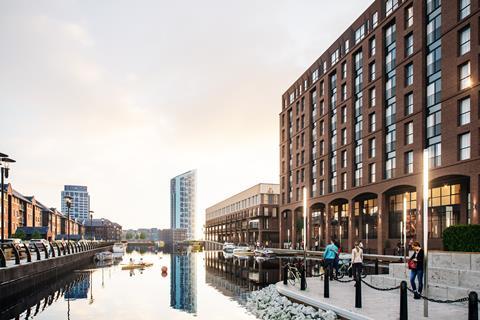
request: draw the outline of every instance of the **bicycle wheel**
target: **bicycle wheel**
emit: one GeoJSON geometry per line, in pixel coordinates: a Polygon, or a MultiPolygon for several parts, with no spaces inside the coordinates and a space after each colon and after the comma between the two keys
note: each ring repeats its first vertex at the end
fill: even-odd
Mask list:
{"type": "Polygon", "coordinates": [[[288,283],[293,286],[295,286],[296,280],[295,274],[291,271],[289,269],[288,274],[288,283]]]}

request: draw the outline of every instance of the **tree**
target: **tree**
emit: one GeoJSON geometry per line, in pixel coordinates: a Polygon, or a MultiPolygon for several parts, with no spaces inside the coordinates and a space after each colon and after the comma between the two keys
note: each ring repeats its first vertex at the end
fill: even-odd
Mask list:
{"type": "Polygon", "coordinates": [[[139,233],[135,234],[135,239],[137,239],[138,241],[139,237],[139,234],[137,234],[139,233]]]}
{"type": "Polygon", "coordinates": [[[39,231],[37,230],[35,230],[32,235],[31,238],[34,239],[41,239],[42,237],[39,231]]]}
{"type": "Polygon", "coordinates": [[[14,238],[18,238],[22,240],[25,240],[26,236],[25,232],[23,230],[19,229],[17,229],[14,235],[14,238]]]}
{"type": "Polygon", "coordinates": [[[146,236],[144,232],[141,232],[140,235],[140,239],[144,240],[145,238],[146,240],[146,236]]]}
{"type": "Polygon", "coordinates": [[[126,236],[127,241],[128,240],[131,240],[133,238],[133,234],[129,232],[128,232],[126,236]]]}

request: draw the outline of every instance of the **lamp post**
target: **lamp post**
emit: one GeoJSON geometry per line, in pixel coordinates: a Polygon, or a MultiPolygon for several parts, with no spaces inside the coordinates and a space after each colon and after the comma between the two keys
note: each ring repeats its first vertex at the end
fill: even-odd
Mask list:
{"type": "Polygon", "coordinates": [[[305,186],[303,189],[303,224],[304,226],[303,231],[304,253],[304,266],[306,269],[306,260],[307,240],[307,190],[305,186]]]}
{"type": "Polygon", "coordinates": [[[73,199],[71,196],[67,195],[63,197],[67,207],[67,245],[69,245],[70,239],[70,209],[72,205],[73,201],[73,199]]]}
{"type": "MultiPolygon", "coordinates": [[[[424,295],[428,297],[428,233],[428,211],[429,189],[429,156],[428,149],[424,149],[423,160],[423,237],[424,259],[424,295]]],[[[424,298],[424,317],[428,317],[428,300],[424,298]]]]}
{"type": "Polygon", "coordinates": [[[4,221],[4,191],[5,193],[4,186],[4,178],[8,178],[9,170],[9,164],[15,162],[15,160],[8,158],[8,155],[1,153],[0,154],[1,178],[1,240],[3,243],[4,239],[4,232],[5,228],[4,221]]]}
{"type": "Polygon", "coordinates": [[[94,211],[90,210],[89,212],[90,216],[91,232],[91,239],[89,240],[93,240],[93,215],[94,211]]]}

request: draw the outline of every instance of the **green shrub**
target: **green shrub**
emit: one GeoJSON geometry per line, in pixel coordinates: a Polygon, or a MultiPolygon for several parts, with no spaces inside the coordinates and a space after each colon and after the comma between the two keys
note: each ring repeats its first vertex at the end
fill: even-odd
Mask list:
{"type": "Polygon", "coordinates": [[[14,235],[13,234],[13,238],[17,238],[23,240],[27,239],[26,238],[26,235],[24,231],[20,229],[17,229],[14,235]]]}
{"type": "Polygon", "coordinates": [[[445,250],[450,251],[473,252],[480,252],[480,225],[455,225],[451,226],[444,230],[443,235],[443,245],[445,250]]]}

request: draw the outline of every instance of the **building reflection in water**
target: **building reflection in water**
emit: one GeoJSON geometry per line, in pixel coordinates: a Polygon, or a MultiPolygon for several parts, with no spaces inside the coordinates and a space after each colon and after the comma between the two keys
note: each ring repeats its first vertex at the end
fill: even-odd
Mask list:
{"type": "Polygon", "coordinates": [[[86,272],[76,272],[64,276],[52,283],[43,283],[39,286],[40,290],[26,290],[29,292],[23,292],[17,296],[13,296],[7,299],[0,299],[0,305],[2,308],[0,311],[0,319],[17,319],[21,318],[28,319],[34,318],[62,297],[67,301],[75,299],[86,299],[90,285],[90,273],[86,272]]]}
{"type": "Polygon", "coordinates": [[[263,261],[254,259],[240,259],[232,257],[225,257],[222,252],[214,251],[205,251],[206,275],[206,283],[220,291],[224,295],[231,297],[241,303],[244,303],[250,291],[258,290],[270,284],[277,282],[279,278],[279,269],[277,260],[267,260],[263,261]]]}
{"type": "Polygon", "coordinates": [[[170,304],[172,308],[196,314],[197,310],[197,296],[196,261],[196,255],[191,253],[186,254],[175,254],[171,256],[170,280],[170,304]]]}

